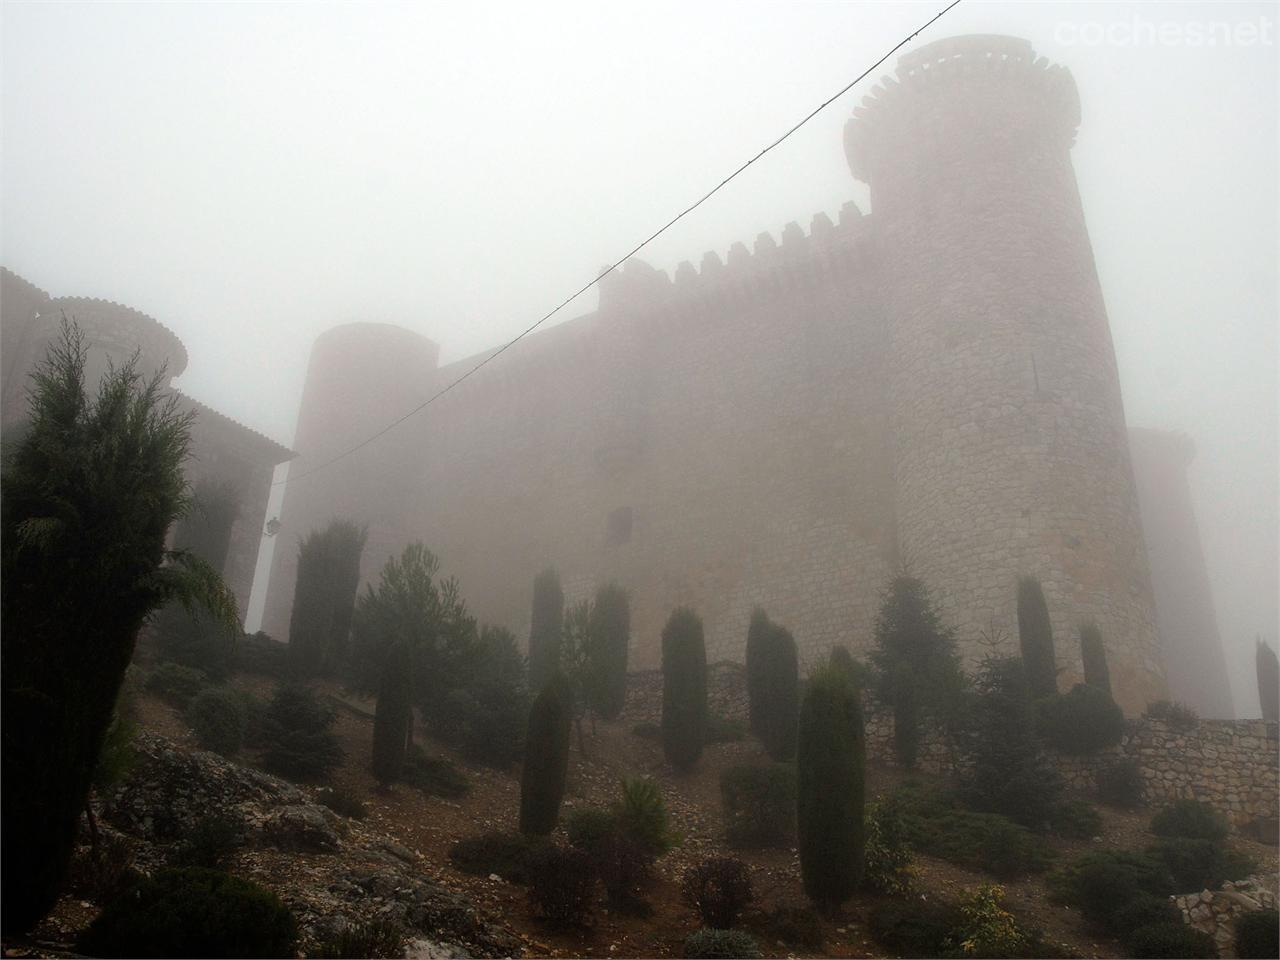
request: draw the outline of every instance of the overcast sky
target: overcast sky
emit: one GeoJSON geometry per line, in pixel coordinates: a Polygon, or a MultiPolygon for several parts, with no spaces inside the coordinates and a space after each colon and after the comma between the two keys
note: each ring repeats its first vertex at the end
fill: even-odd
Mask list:
{"type": "MultiPolygon", "coordinates": [[[[945,3],[784,2],[517,4],[32,4],[9,1],[3,9],[3,263],[52,294],[111,298],[154,315],[183,338],[192,361],[178,385],[196,397],[285,443],[291,441],[309,346],[321,330],[352,319],[398,322],[439,341],[445,362],[509,339],[868,66],[945,3]]],[[[1080,87],[1084,117],[1074,157],[1116,342],[1129,424],[1187,431],[1200,451],[1191,473],[1238,704],[1254,712],[1253,635],[1277,633],[1277,19],[1276,4],[1014,4],[965,1],[917,42],[959,33],[996,32],[1029,37],[1040,54],[1070,67],[1080,87]]],[[[663,270],[756,235],[868,197],[848,173],[839,135],[861,85],[641,255],[663,270]]],[[[563,320],[595,308],[589,292],[560,316],[563,320]]]]}

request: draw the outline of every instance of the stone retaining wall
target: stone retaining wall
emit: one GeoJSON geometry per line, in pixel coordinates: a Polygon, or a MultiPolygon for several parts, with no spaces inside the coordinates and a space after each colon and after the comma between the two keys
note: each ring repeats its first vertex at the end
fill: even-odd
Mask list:
{"type": "Polygon", "coordinates": [[[1247,913],[1259,910],[1276,908],[1277,898],[1274,889],[1269,889],[1261,877],[1251,877],[1238,882],[1226,881],[1220,891],[1207,890],[1173,897],[1174,904],[1181,912],[1185,923],[1214,937],[1220,958],[1235,958],[1236,924],[1240,917],[1247,913]]]}

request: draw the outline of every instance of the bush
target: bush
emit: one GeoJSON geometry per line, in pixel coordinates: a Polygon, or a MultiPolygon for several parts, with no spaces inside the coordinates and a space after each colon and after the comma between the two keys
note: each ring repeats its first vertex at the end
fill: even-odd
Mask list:
{"type": "Polygon", "coordinates": [[[868,917],[868,930],[875,941],[887,950],[904,957],[942,957],[947,951],[949,934],[958,916],[953,906],[935,901],[891,901],[879,905],[872,909],[868,917]]]}
{"type": "Polygon", "coordinates": [[[459,870],[467,874],[483,876],[495,874],[512,883],[526,883],[528,878],[527,868],[529,854],[546,843],[541,840],[514,833],[492,832],[459,840],[452,845],[448,855],[451,863],[459,870]]]}
{"type": "Polygon", "coordinates": [[[519,824],[521,833],[535,835],[549,835],[557,824],[566,779],[572,719],[571,695],[563,678],[556,678],[546,686],[534,701],[530,711],[522,777],[519,824]]]}
{"type": "Polygon", "coordinates": [[[403,775],[404,782],[430,795],[450,799],[457,799],[466,795],[470,788],[469,781],[463,772],[447,758],[428,756],[422,748],[416,744],[409,749],[403,775]]]}
{"type": "Polygon", "coordinates": [[[899,896],[910,892],[913,880],[910,849],[902,816],[893,804],[878,801],[867,807],[865,818],[866,827],[865,860],[863,883],[865,888],[881,894],[899,896]]]}
{"type": "Polygon", "coordinates": [[[1174,731],[1185,732],[1195,729],[1199,721],[1199,717],[1194,709],[1182,703],[1165,700],[1159,700],[1151,702],[1144,711],[1144,716],[1150,719],[1165,721],[1174,731]]]}
{"type": "Polygon", "coordinates": [[[83,953],[99,957],[294,957],[298,932],[293,916],[275,894],[249,881],[212,870],[191,868],[161,871],[152,879],[144,880],[110,903],[87,929],[78,946],[83,953]]]}
{"type": "Polygon", "coordinates": [[[196,821],[185,840],[175,848],[169,860],[172,866],[223,869],[233,854],[244,842],[244,822],[234,815],[220,813],[206,816],[196,821]]]}
{"type": "Polygon", "coordinates": [[[165,608],[156,618],[153,628],[154,644],[158,657],[203,672],[211,681],[224,682],[232,671],[236,657],[238,629],[233,630],[219,623],[207,614],[189,612],[178,602],[165,608]]]}
{"type": "Polygon", "coordinates": [[[585,852],[590,852],[604,842],[605,838],[619,831],[617,817],[613,811],[601,808],[583,808],[572,811],[566,819],[566,834],[570,845],[585,852]]]}
{"type": "Polygon", "coordinates": [[[595,876],[591,860],[583,851],[549,845],[530,851],[526,859],[526,874],[529,885],[529,897],[539,916],[555,924],[574,926],[584,924],[591,917],[595,876]]]}
{"type": "Polygon", "coordinates": [[[1228,822],[1209,805],[1197,800],[1184,798],[1161,810],[1153,818],[1150,826],[1151,832],[1158,836],[1219,841],[1225,840],[1230,830],[1228,822]]]}
{"type": "Polygon", "coordinates": [[[1249,874],[1254,866],[1251,859],[1231,851],[1218,841],[1180,837],[1166,839],[1148,848],[1148,854],[1163,863],[1171,874],[1176,890],[1185,892],[1219,889],[1226,880],[1243,878],[1249,874]]]}
{"type": "Polygon", "coordinates": [[[796,790],[794,767],[784,764],[766,766],[743,764],[724,769],[720,778],[720,789],[728,842],[735,847],[752,847],[784,842],[794,835],[796,790]]]}
{"type": "Polygon", "coordinates": [[[229,757],[234,755],[241,749],[247,724],[247,718],[242,700],[234,692],[221,688],[204,689],[190,701],[186,711],[187,721],[191,727],[201,748],[229,757]]]}
{"type": "Polygon", "coordinates": [[[716,960],[734,958],[744,958],[751,960],[762,956],[758,945],[754,938],[742,931],[733,930],[701,928],[684,939],[682,955],[693,960],[716,960]]]}
{"type": "Polygon", "coordinates": [[[683,878],[682,891],[685,902],[697,911],[704,927],[727,929],[733,927],[742,911],[753,898],[751,878],[747,865],[738,859],[726,857],[712,857],[686,871],[683,878]]]}
{"type": "Polygon", "coordinates": [[[316,791],[315,797],[318,802],[342,816],[363,821],[367,815],[367,809],[365,803],[353,792],[341,787],[322,787],[316,791]]]}
{"type": "Polygon", "coordinates": [[[1005,910],[1001,902],[1004,896],[1004,889],[998,885],[984,885],[966,893],[958,905],[958,921],[949,934],[949,939],[962,955],[990,958],[1024,957],[1030,940],[1019,927],[1012,914],[1005,910]]]}
{"type": "Polygon", "coordinates": [[[240,672],[264,676],[278,680],[285,680],[289,675],[288,649],[286,644],[280,643],[262,630],[251,634],[246,634],[241,639],[236,652],[236,666],[240,672]]]}
{"type": "Polygon", "coordinates": [[[1056,663],[1053,634],[1046,602],[1041,585],[1035,577],[1020,577],[1017,586],[1017,613],[1021,658],[1030,690],[1035,700],[1052,697],[1057,694],[1056,663]]]}
{"type": "Polygon", "coordinates": [[[827,667],[820,670],[810,679],[801,710],[797,752],[797,828],[801,873],[806,893],[821,911],[833,909],[850,897],[862,876],[864,848],[864,730],[859,696],[846,674],[827,667]]]}
{"type": "Polygon", "coordinates": [[[346,925],[334,935],[307,951],[307,958],[323,958],[327,960],[338,960],[342,958],[400,958],[404,956],[407,934],[403,926],[388,920],[374,920],[366,922],[346,925]]]}
{"type": "Polygon", "coordinates": [[[721,743],[738,742],[744,739],[746,735],[746,726],[741,720],[734,718],[728,718],[716,715],[710,715],[707,719],[705,742],[708,745],[721,743]]]}
{"type": "Polygon", "coordinates": [[[1274,909],[1248,912],[1238,919],[1236,929],[1235,953],[1241,958],[1269,958],[1280,956],[1280,914],[1274,909]]]}
{"type": "Polygon", "coordinates": [[[1117,923],[1117,913],[1141,896],[1166,897],[1174,892],[1172,879],[1164,865],[1147,854],[1122,849],[1085,853],[1049,877],[1049,887],[1056,899],[1079,908],[1086,919],[1105,932],[1117,934],[1125,932],[1117,923]]]}
{"type": "Polygon", "coordinates": [[[660,788],[656,782],[648,778],[635,778],[622,781],[620,801],[614,812],[620,829],[624,835],[638,844],[654,858],[664,855],[675,844],[676,838],[670,829],[669,816],[660,788]]]}
{"type": "Polygon", "coordinates": [[[1125,721],[1122,711],[1107,692],[1095,686],[1077,683],[1067,694],[1057,694],[1036,702],[1036,719],[1038,732],[1050,745],[1064,753],[1074,755],[1089,755],[1121,742],[1125,729],[1125,721]]]}
{"type": "Polygon", "coordinates": [[[1093,806],[1082,800],[1074,799],[1061,802],[1051,811],[1050,825],[1055,834],[1072,839],[1087,840],[1099,835],[1102,828],[1102,818],[1093,806]]]}
{"type": "Polygon", "coordinates": [[[1182,922],[1181,913],[1169,897],[1159,897],[1148,894],[1139,894],[1112,914],[1112,927],[1118,931],[1135,931],[1141,928],[1157,924],[1182,922]]]}
{"type": "Polygon", "coordinates": [[[814,911],[808,908],[786,907],[776,907],[768,914],[765,927],[769,937],[786,945],[816,953],[822,950],[825,944],[825,937],[820,919],[814,911]]]}
{"type": "Polygon", "coordinates": [[[145,689],[175,707],[185,708],[199,692],[207,687],[209,682],[206,674],[199,670],[171,662],[166,662],[159,665],[145,681],[145,689]]]}
{"type": "Polygon", "coordinates": [[[681,770],[690,769],[700,757],[705,743],[707,720],[707,671],[702,622],[692,610],[681,607],[673,611],[662,633],[663,708],[661,720],[664,756],[667,762],[681,770]]]}
{"type": "Polygon", "coordinates": [[[307,780],[323,778],[342,761],[342,752],[337,739],[330,729],[336,719],[334,713],[320,701],[314,690],[301,685],[287,684],[278,687],[263,715],[261,735],[267,746],[263,759],[264,766],[273,773],[292,779],[307,780]]]}
{"type": "Polygon", "coordinates": [[[1208,934],[1190,927],[1180,921],[1175,923],[1162,923],[1141,928],[1124,937],[1130,956],[1136,958],[1218,958],[1218,953],[1213,938],[1208,934]]]}
{"type": "Polygon", "coordinates": [[[597,876],[601,879],[611,906],[631,912],[644,912],[647,908],[640,895],[639,888],[649,877],[654,857],[649,849],[624,833],[616,813],[598,808],[589,808],[574,812],[568,820],[567,831],[571,846],[587,855],[597,876]]]}
{"type": "Polygon", "coordinates": [[[135,865],[136,850],[133,842],[121,834],[101,832],[96,845],[83,848],[73,858],[68,878],[69,889],[77,897],[89,899],[98,904],[105,904],[119,895],[139,878],[135,865]]]}
{"type": "Polygon", "coordinates": [[[476,708],[458,728],[456,746],[467,760],[489,766],[505,772],[523,757],[525,728],[529,707],[529,698],[522,682],[502,679],[491,679],[478,681],[471,689],[471,698],[476,708]]]}
{"type": "Polygon", "coordinates": [[[1136,760],[1126,759],[1117,762],[1101,770],[1097,777],[1098,798],[1110,805],[1126,809],[1133,809],[1141,806],[1145,799],[1145,783],[1140,766],[1136,760]]]}
{"type": "Polygon", "coordinates": [[[374,775],[380,784],[387,785],[400,779],[404,772],[407,755],[408,740],[413,722],[412,702],[411,661],[408,648],[402,643],[393,646],[387,654],[379,687],[375,710],[371,764],[374,775]]]}

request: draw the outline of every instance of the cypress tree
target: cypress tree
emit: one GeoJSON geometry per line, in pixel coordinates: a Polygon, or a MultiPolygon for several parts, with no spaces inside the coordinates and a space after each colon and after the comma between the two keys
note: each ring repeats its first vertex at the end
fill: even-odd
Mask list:
{"type": "Polygon", "coordinates": [[[787,761],[794,758],[799,705],[798,655],[794,637],[784,628],[775,624],[770,632],[768,646],[768,661],[770,668],[765,679],[764,700],[766,707],[764,728],[760,735],[767,752],[776,761],[787,761]]]}
{"type": "Polygon", "coordinates": [[[1046,601],[1039,581],[1033,577],[1023,577],[1018,580],[1017,601],[1018,624],[1021,654],[1032,696],[1036,700],[1057,694],[1056,666],[1053,635],[1046,601]]]}
{"type": "Polygon", "coordinates": [[[852,678],[856,676],[857,670],[853,657],[846,646],[838,644],[833,646],[830,653],[828,665],[835,669],[842,671],[852,678]]]}
{"type": "Polygon", "coordinates": [[[1102,636],[1099,628],[1091,623],[1080,626],[1081,652],[1084,680],[1085,684],[1099,688],[1111,696],[1111,689],[1109,673],[1102,636]]]}
{"type": "Polygon", "coordinates": [[[764,609],[756,606],[752,612],[747,635],[745,654],[746,683],[748,702],[748,725],[752,736],[763,737],[766,726],[765,690],[767,685],[769,668],[767,649],[770,643],[773,625],[764,609]]]}
{"type": "Polygon", "coordinates": [[[407,646],[398,642],[390,651],[385,661],[377,699],[373,731],[372,769],[380,784],[386,785],[398,780],[403,772],[412,721],[412,703],[411,660],[407,646]]]}
{"type": "Polygon", "coordinates": [[[366,540],[366,530],[348,521],[334,520],[323,530],[312,531],[300,542],[294,600],[289,631],[289,655],[295,670],[303,677],[330,673],[346,655],[359,581],[360,560],[366,540]]]}
{"type": "Polygon", "coordinates": [[[564,596],[558,574],[553,568],[546,568],[536,576],[533,585],[533,601],[529,647],[528,679],[531,689],[540,689],[548,684],[558,671],[560,664],[560,646],[563,628],[564,596]]]}
{"type": "Polygon", "coordinates": [[[797,750],[797,819],[799,856],[805,892],[820,910],[829,914],[852,895],[863,872],[864,834],[864,760],[865,748],[862,712],[857,691],[846,675],[828,666],[818,671],[808,683],[800,713],[797,750]]]}
{"type": "Polygon", "coordinates": [[[1255,660],[1261,715],[1264,720],[1272,722],[1280,721],[1280,663],[1274,650],[1259,637],[1256,641],[1255,660]]]}
{"type": "Polygon", "coordinates": [[[571,694],[563,677],[557,675],[545,686],[532,705],[529,715],[521,783],[519,827],[521,833],[534,836],[546,836],[555,829],[565,788],[571,733],[572,717],[571,694]]]}
{"type": "Polygon", "coordinates": [[[630,627],[629,599],[625,590],[616,583],[609,583],[598,589],[592,606],[590,620],[591,651],[595,678],[592,684],[592,707],[595,713],[607,720],[617,719],[625,705],[630,627]]]}
{"type": "Polygon", "coordinates": [[[908,663],[898,664],[898,678],[893,689],[894,744],[895,754],[901,766],[910,769],[917,763],[921,731],[916,687],[908,663]]]}
{"type": "Polygon", "coordinates": [[[705,740],[707,708],[707,671],[702,622],[692,610],[682,607],[673,611],[662,633],[663,707],[661,726],[664,758],[678,769],[686,770],[692,767],[701,755],[705,740]]]}

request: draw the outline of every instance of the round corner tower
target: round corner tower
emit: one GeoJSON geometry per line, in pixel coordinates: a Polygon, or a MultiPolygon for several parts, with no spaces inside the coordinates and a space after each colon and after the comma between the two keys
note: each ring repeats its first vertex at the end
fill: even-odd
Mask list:
{"type": "Polygon", "coordinates": [[[439,345],[414,331],[388,323],[354,322],[331,328],[316,338],[309,360],[295,434],[296,459],[291,464],[281,510],[262,628],[280,641],[287,638],[294,591],[299,540],[312,531],[325,526],[333,519],[349,520],[368,528],[368,538],[362,561],[362,580],[379,570],[388,556],[404,547],[404,524],[420,491],[419,445],[403,442],[403,437],[385,438],[347,456],[342,455],[427,399],[435,383],[439,345]]]}
{"type": "Polygon", "coordinates": [[[895,506],[902,558],[933,590],[945,617],[968,643],[991,631],[1016,647],[1016,580],[1023,574],[1041,579],[1052,617],[1063,689],[1081,677],[1078,625],[1093,620],[1103,631],[1116,698],[1130,714],[1167,693],[1157,639],[1150,577],[1138,512],[1114,350],[1070,154],[1081,115],[1077,91],[1069,71],[1035,56],[1029,41],[1004,36],[965,36],[931,43],[901,58],[896,73],[868,96],[845,127],[845,148],[854,177],[868,182],[889,326],[889,387],[894,437],[895,506]]]}

